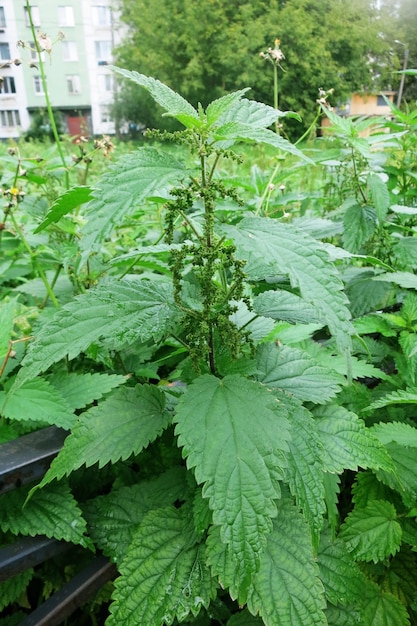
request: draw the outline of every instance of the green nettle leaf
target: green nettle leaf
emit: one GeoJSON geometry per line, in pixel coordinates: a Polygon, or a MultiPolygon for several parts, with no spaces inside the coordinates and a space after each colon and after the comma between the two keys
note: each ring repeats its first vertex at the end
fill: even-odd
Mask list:
{"type": "Polygon", "coordinates": [[[403,288],[408,289],[417,289],[417,276],[411,272],[407,272],[389,272],[377,275],[373,277],[373,280],[376,281],[388,282],[396,284],[403,288]]]}
{"type": "Polygon", "coordinates": [[[361,335],[375,333],[379,333],[385,337],[395,337],[397,333],[396,332],[388,321],[379,315],[374,314],[370,314],[355,320],[354,321],[354,326],[358,335],[361,335]]]}
{"type": "Polygon", "coordinates": [[[93,188],[88,186],[78,186],[70,189],[57,198],[50,208],[45,218],[44,219],[34,232],[35,234],[40,232],[52,223],[56,223],[66,214],[83,204],[91,200],[92,196],[93,188]]]}
{"type": "Polygon", "coordinates": [[[213,522],[221,527],[222,541],[229,545],[242,571],[247,578],[257,569],[260,556],[272,527],[271,518],[277,514],[275,501],[280,495],[278,480],[283,477],[285,462],[284,451],[288,450],[288,435],[287,410],[260,384],[237,375],[226,376],[222,381],[208,374],[196,379],[179,401],[176,418],[176,432],[189,468],[194,470],[197,482],[204,483],[203,496],[208,499],[213,513],[213,522]]]}
{"type": "Polygon", "coordinates": [[[360,604],[362,598],[365,579],[363,574],[348,551],[344,542],[339,539],[332,540],[330,532],[327,531],[322,533],[318,555],[318,562],[321,580],[324,584],[326,599],[333,604],[346,606],[352,604],[360,604]]]}
{"type": "Polygon", "coordinates": [[[372,500],[364,507],[355,507],[347,517],[341,528],[340,536],[345,540],[347,548],[357,560],[361,560],[378,562],[389,556],[393,555],[400,549],[402,536],[401,524],[396,520],[397,514],[393,504],[384,500],[372,500]]]}
{"type": "Polygon", "coordinates": [[[150,339],[157,341],[163,337],[174,324],[178,314],[174,306],[172,285],[170,281],[161,279],[156,284],[136,277],[102,285],[79,296],[56,312],[53,317],[44,324],[28,347],[28,351],[11,392],[25,381],[30,380],[64,357],[71,359],[87,349],[91,344],[102,338],[104,344],[111,348],[116,349],[139,340],[144,342],[150,339]]]}
{"type": "Polygon", "coordinates": [[[312,531],[314,542],[317,543],[318,534],[322,527],[324,513],[326,509],[324,483],[324,477],[322,457],[323,451],[319,436],[317,432],[315,422],[308,410],[292,401],[284,398],[283,402],[288,404],[290,430],[291,438],[289,442],[289,451],[287,455],[288,465],[286,472],[286,480],[297,503],[304,513],[305,517],[309,523],[312,531]]]}
{"type": "Polygon", "coordinates": [[[166,111],[165,115],[177,118],[184,126],[191,128],[201,126],[201,121],[197,110],[185,99],[166,85],[158,80],[151,77],[146,76],[135,71],[131,71],[110,65],[111,69],[125,78],[129,79],[146,89],[155,101],[166,111]]]}
{"type": "Polygon", "coordinates": [[[319,579],[319,570],[313,554],[309,527],[296,507],[286,498],[279,503],[278,516],[274,521],[273,530],[268,538],[267,545],[261,559],[259,570],[253,578],[253,584],[248,597],[248,607],[251,613],[261,616],[266,626],[323,626],[327,624],[323,610],[325,606],[323,587],[319,579]]]}
{"type": "Polygon", "coordinates": [[[6,355],[9,348],[9,344],[13,327],[14,316],[17,303],[17,298],[13,298],[8,302],[2,303],[0,310],[0,359],[3,359],[6,355]]]}
{"type": "Polygon", "coordinates": [[[351,303],[351,311],[353,317],[358,317],[366,313],[383,308],[391,301],[394,291],[394,289],[389,282],[385,279],[381,282],[374,280],[376,276],[374,271],[367,268],[363,268],[356,272],[353,278],[348,284],[346,288],[346,292],[351,303]]]}
{"type": "MultiPolygon", "coordinates": [[[[216,120],[219,127],[231,122],[241,123],[249,125],[253,128],[258,128],[265,129],[272,125],[278,118],[290,115],[290,112],[282,112],[266,104],[244,98],[238,100],[234,97],[229,106],[216,120]]],[[[208,121],[212,105],[217,107],[216,103],[221,102],[227,98],[232,98],[232,96],[243,94],[243,89],[242,91],[227,95],[223,98],[219,99],[208,105],[206,112],[208,121]]]]}
{"type": "Polygon", "coordinates": [[[389,566],[384,571],[384,575],[383,580],[379,579],[381,585],[384,591],[388,591],[397,597],[406,605],[414,605],[412,607],[415,611],[415,600],[417,599],[416,592],[415,575],[417,562],[415,548],[410,548],[404,545],[405,536],[403,530],[403,546],[396,556],[390,559],[389,566]]]}
{"type": "Polygon", "coordinates": [[[388,491],[385,485],[380,481],[377,478],[373,472],[369,470],[366,471],[358,472],[356,476],[355,481],[352,486],[352,500],[356,506],[362,508],[366,507],[369,502],[373,500],[384,500],[387,496],[388,491]]]}
{"type": "Polygon", "coordinates": [[[171,469],[153,480],[145,481],[135,485],[122,487],[114,490],[108,495],[100,496],[89,502],[83,507],[91,538],[106,556],[112,557],[114,561],[119,562],[124,558],[135,533],[145,514],[152,510],[173,504],[177,500],[183,499],[187,489],[185,468],[177,467],[171,469]]]}
{"type": "MultiPolygon", "coordinates": [[[[235,114],[240,110],[244,103],[249,101],[241,99],[251,88],[245,88],[238,91],[226,95],[211,102],[206,109],[206,114],[207,124],[210,126],[216,123],[220,118],[222,123],[225,123],[230,116],[234,117],[235,114]]],[[[276,119],[276,114],[275,116],[271,123],[276,119]]]]}
{"type": "Polygon", "coordinates": [[[340,484],[341,480],[339,475],[335,473],[330,473],[326,472],[324,476],[325,501],[326,503],[328,522],[334,536],[336,534],[336,530],[339,525],[339,509],[338,509],[340,489],[340,484]]]}
{"type": "Polygon", "coordinates": [[[359,252],[363,244],[368,241],[375,231],[377,221],[375,211],[372,207],[353,204],[346,209],[344,216],[344,222],[343,243],[347,250],[354,253],[359,252]]]}
{"type": "Polygon", "coordinates": [[[318,309],[293,293],[282,290],[273,291],[271,290],[262,293],[255,297],[253,303],[253,308],[256,313],[265,317],[270,317],[277,320],[282,320],[293,324],[302,323],[322,322],[323,318],[318,309]]]}
{"type": "Polygon", "coordinates": [[[233,239],[237,247],[238,256],[247,260],[245,270],[250,280],[257,280],[281,274],[288,275],[293,287],[299,287],[302,297],[319,311],[341,350],[345,350],[351,346],[351,335],[354,331],[350,319],[350,313],[347,307],[347,299],[342,291],[343,285],[338,273],[321,243],[289,225],[280,223],[272,218],[243,218],[238,226],[222,226],[222,232],[233,239]]]}
{"type": "MultiPolygon", "coordinates": [[[[372,410],[383,407],[395,404],[417,404],[417,388],[409,388],[404,390],[396,390],[391,392],[379,399],[375,401],[369,406],[367,410],[372,410]]],[[[414,445],[413,443],[408,445],[414,445]]]]}
{"type": "Polygon", "coordinates": [[[162,152],[152,147],[143,147],[135,152],[123,156],[108,168],[98,182],[93,193],[93,198],[87,206],[84,212],[88,222],[83,228],[83,237],[80,241],[80,245],[86,256],[100,250],[103,241],[110,236],[115,228],[121,225],[124,218],[132,214],[149,197],[159,195],[168,184],[174,185],[184,178],[187,172],[186,168],[167,151],[162,152]]]}
{"type": "Polygon", "coordinates": [[[223,126],[215,128],[214,135],[216,141],[233,141],[233,143],[241,141],[246,141],[258,143],[265,143],[285,152],[292,154],[310,163],[310,159],[305,155],[293,144],[271,130],[243,122],[232,121],[225,123],[223,126]]]}
{"type": "Polygon", "coordinates": [[[106,622],[107,626],[138,626],[159,626],[172,624],[176,617],[180,623],[190,614],[196,616],[202,607],[207,607],[215,595],[217,586],[205,562],[205,545],[198,544],[189,510],[167,507],[151,511],[145,515],[132,541],[125,559],[119,567],[121,576],[115,580],[114,601],[110,607],[111,615],[106,622]]]}
{"type": "Polygon", "coordinates": [[[364,609],[363,614],[363,623],[370,626],[410,626],[410,621],[409,616],[403,603],[396,597],[392,594],[383,590],[375,583],[368,581],[365,590],[363,602],[364,609]]]}
{"type": "Polygon", "coordinates": [[[384,221],[387,215],[390,202],[389,192],[386,184],[378,174],[370,173],[368,176],[367,183],[371,192],[373,202],[378,220],[380,224],[384,221]]]}
{"type": "Polygon", "coordinates": [[[317,408],[314,412],[317,417],[316,424],[324,450],[323,460],[325,468],[328,472],[342,473],[344,469],[357,470],[359,466],[365,469],[369,467],[374,469],[383,468],[390,472],[393,468],[392,461],[385,448],[365,425],[357,415],[341,406],[329,405],[329,406],[317,408]]]}
{"type": "Polygon", "coordinates": [[[22,596],[34,574],[33,568],[29,568],[21,573],[6,580],[0,582],[0,612],[8,605],[18,600],[22,596]]]}
{"type": "Polygon", "coordinates": [[[0,402],[2,405],[1,412],[5,417],[19,421],[36,421],[59,426],[69,430],[76,420],[76,416],[72,409],[58,390],[46,380],[37,377],[37,379],[24,382],[13,394],[6,396],[4,392],[0,392],[0,402]]]}
{"type": "Polygon", "coordinates": [[[212,520],[212,513],[209,507],[207,500],[203,498],[202,492],[202,488],[197,488],[194,494],[192,503],[193,517],[195,530],[199,537],[202,537],[210,527],[212,520]]]}
{"type": "Polygon", "coordinates": [[[329,603],[324,612],[329,626],[363,626],[364,623],[362,619],[362,615],[356,604],[348,607],[340,606],[334,606],[329,603]]]}
{"type": "Polygon", "coordinates": [[[39,490],[26,502],[29,490],[26,486],[16,490],[8,492],[0,496],[0,527],[3,532],[9,531],[16,535],[20,534],[33,536],[41,535],[82,545],[86,547],[91,547],[91,541],[85,536],[86,528],[86,523],[76,502],[67,485],[61,483],[48,486],[44,490],[39,490]]]}
{"type": "MultiPolygon", "coordinates": [[[[6,423],[0,424],[0,444],[5,443],[12,440],[17,438],[20,434],[20,430],[17,425],[12,425],[8,422],[6,423]]],[[[0,396],[1,398],[1,391],[0,396]]]]}
{"type": "Polygon", "coordinates": [[[97,406],[92,407],[81,415],[75,424],[71,433],[66,439],[63,448],[53,461],[48,471],[40,484],[42,486],[50,482],[55,478],[59,479],[85,464],[88,467],[98,462],[100,468],[108,463],[126,459],[133,454],[137,454],[159,435],[169,424],[170,416],[165,409],[165,396],[158,387],[147,385],[136,385],[136,387],[123,387],[116,390],[97,406]]]}
{"type": "MultiPolygon", "coordinates": [[[[384,423],[383,422],[376,424],[371,428],[371,432],[377,437],[382,444],[387,444],[393,442],[400,444],[407,447],[413,447],[417,448],[417,429],[410,425],[400,422],[390,422],[384,423]]],[[[415,395],[415,402],[417,402],[417,389],[414,395],[415,395]]]]}
{"type": "Polygon", "coordinates": [[[396,237],[393,247],[393,251],[394,255],[399,263],[407,268],[417,269],[417,238],[413,237],[400,237],[397,239],[396,237]]]}
{"type": "Polygon", "coordinates": [[[111,375],[100,373],[75,373],[64,374],[60,372],[51,376],[48,380],[52,386],[56,388],[63,397],[72,410],[81,409],[104,396],[114,388],[119,386],[127,382],[127,377],[122,375],[111,375]]]}
{"type": "Polygon", "coordinates": [[[399,492],[405,504],[410,507],[415,505],[415,501],[417,498],[417,469],[416,460],[417,452],[416,447],[406,447],[402,444],[393,441],[384,445],[387,450],[394,465],[395,471],[391,472],[387,471],[382,468],[376,473],[378,479],[391,488],[399,492]]]}
{"type": "Polygon", "coordinates": [[[245,577],[245,572],[240,565],[236,557],[231,551],[230,546],[222,541],[220,527],[212,525],[209,529],[206,543],[207,551],[207,562],[214,576],[218,578],[222,588],[227,588],[228,592],[232,599],[238,599],[241,606],[246,603],[250,580],[244,581],[245,577]]]}
{"type": "Polygon", "coordinates": [[[257,352],[257,367],[260,373],[257,377],[260,382],[272,388],[279,388],[293,395],[298,399],[322,404],[334,397],[340,390],[340,385],[344,383],[344,377],[326,367],[321,365],[307,353],[299,349],[287,346],[278,346],[274,343],[259,345],[257,352]]]}

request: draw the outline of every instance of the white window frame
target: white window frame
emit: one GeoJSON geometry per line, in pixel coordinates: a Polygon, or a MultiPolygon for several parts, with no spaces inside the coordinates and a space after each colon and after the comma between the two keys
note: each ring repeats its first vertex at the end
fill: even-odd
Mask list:
{"type": "Polygon", "coordinates": [[[40,75],[34,75],[33,78],[34,91],[35,95],[43,96],[45,93],[43,87],[42,79],[40,75]]]}
{"type": "Polygon", "coordinates": [[[112,122],[109,105],[101,105],[100,108],[100,122],[103,123],[108,123],[112,122]]]}
{"type": "MultiPolygon", "coordinates": [[[[40,18],[39,7],[36,5],[31,5],[30,8],[34,27],[38,27],[41,25],[40,18]]],[[[29,13],[27,7],[24,7],[24,11],[25,23],[26,27],[30,27],[29,13]]]]}
{"type": "Polygon", "coordinates": [[[112,59],[112,44],[111,40],[100,40],[95,42],[95,53],[97,61],[101,61],[110,62],[112,59]]]}
{"type": "Polygon", "coordinates": [[[92,5],[92,14],[93,22],[94,26],[102,27],[107,26],[111,26],[112,22],[111,8],[107,5],[92,5]]]}
{"type": "Polygon", "coordinates": [[[109,93],[113,93],[115,88],[115,84],[114,75],[112,74],[102,74],[100,79],[101,81],[101,91],[109,93]]]}
{"type": "Polygon", "coordinates": [[[78,61],[78,53],[77,46],[75,41],[64,40],[60,43],[62,43],[62,49],[63,61],[66,62],[74,61],[78,61]]]}
{"type": "Polygon", "coordinates": [[[30,43],[29,41],[29,48],[30,60],[33,61],[37,61],[38,59],[37,50],[35,42],[31,41],[30,43]]]}
{"type": "Polygon", "coordinates": [[[0,110],[0,127],[9,128],[20,127],[21,125],[20,115],[18,110],[0,110]]]}
{"type": "Polygon", "coordinates": [[[0,59],[4,61],[7,60],[11,60],[10,52],[10,48],[9,43],[5,42],[0,42],[0,59]],[[4,55],[2,50],[7,51],[7,55],[4,55]]]}
{"type": "Polygon", "coordinates": [[[57,7],[58,21],[58,26],[63,27],[71,27],[75,25],[74,12],[73,7],[69,5],[61,5],[57,7]]]}
{"type": "Polygon", "coordinates": [[[80,75],[76,74],[72,74],[70,75],[66,75],[67,89],[67,93],[70,95],[77,95],[81,93],[81,80],[80,75]]]}
{"type": "Polygon", "coordinates": [[[6,28],[6,22],[5,9],[3,5],[0,5],[0,28],[6,28]]]}
{"type": "Polygon", "coordinates": [[[16,94],[16,90],[15,79],[13,76],[3,76],[3,81],[1,82],[0,93],[2,95],[12,94],[16,94]]]}

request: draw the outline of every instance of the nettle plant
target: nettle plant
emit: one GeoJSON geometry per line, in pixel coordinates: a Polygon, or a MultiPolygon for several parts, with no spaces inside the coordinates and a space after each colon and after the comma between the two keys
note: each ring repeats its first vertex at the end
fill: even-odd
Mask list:
{"type": "MultiPolygon", "coordinates": [[[[309,162],[297,148],[267,128],[283,113],[245,97],[246,89],[226,96],[198,110],[158,80],[115,68],[120,74],[146,88],[159,106],[186,129],[164,136],[188,147],[191,165],[178,160],[170,150],[146,145],[116,161],[87,194],[71,189],[54,204],[40,226],[47,228],[84,201],[84,224],[79,241],[79,257],[88,269],[84,282],[96,284],[54,311],[44,309],[19,367],[6,367],[1,398],[3,428],[54,424],[71,431],[41,483],[30,491],[24,487],[1,497],[0,524],[4,543],[17,534],[42,534],[73,542],[88,550],[99,550],[112,559],[118,568],[106,625],[153,626],[176,623],[293,626],[363,624],[407,625],[414,617],[416,583],[410,572],[416,546],[415,513],[416,479],[401,470],[401,453],[415,454],[417,432],[411,419],[400,424],[384,416],[366,423],[355,410],[370,408],[357,400],[363,376],[379,380],[388,377],[363,355],[351,356],[355,330],[341,276],[332,258],[338,258],[335,247],[326,246],[299,227],[252,213],[217,174],[219,161],[236,158],[232,147],[241,142],[266,143],[309,162]],[[163,221],[163,238],[135,227],[142,241],[127,252],[119,243],[138,216],[145,220],[151,210],[163,221]]],[[[34,573],[2,586],[3,603],[15,601],[34,573]]],[[[3,328],[12,331],[14,302],[2,308],[3,328]]],[[[368,326],[361,329],[363,336],[376,330],[368,326]]]]}

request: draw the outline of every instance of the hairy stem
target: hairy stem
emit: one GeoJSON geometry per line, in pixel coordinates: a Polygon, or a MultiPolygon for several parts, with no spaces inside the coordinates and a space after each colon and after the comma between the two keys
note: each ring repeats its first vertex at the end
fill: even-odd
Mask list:
{"type": "Polygon", "coordinates": [[[42,57],[42,51],[38,42],[32,16],[29,0],[26,0],[26,9],[29,19],[30,27],[38,59],[39,68],[45,99],[49,120],[62,164],[64,169],[65,179],[65,185],[68,190],[69,188],[69,174],[66,162],[58,132],[49,95],[44,65],[42,57]]]}

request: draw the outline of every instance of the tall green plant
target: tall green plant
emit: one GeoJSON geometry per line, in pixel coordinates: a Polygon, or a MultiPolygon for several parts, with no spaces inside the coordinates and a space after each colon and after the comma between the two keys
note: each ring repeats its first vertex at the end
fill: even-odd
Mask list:
{"type": "MultiPolygon", "coordinates": [[[[101,177],[84,212],[85,223],[80,244],[84,261],[91,263],[103,253],[112,257],[107,273],[95,285],[40,320],[18,372],[7,371],[0,401],[4,428],[26,422],[60,425],[71,432],[38,488],[1,497],[0,526],[3,533],[44,534],[69,540],[88,549],[99,548],[118,565],[107,624],[155,626],[178,623],[265,624],[269,626],[310,626],[355,623],[406,626],[413,599],[377,583],[372,563],[382,566],[390,559],[401,567],[400,551],[408,555],[416,546],[411,481],[402,475],[390,442],[404,448],[404,426],[370,427],[359,417],[351,378],[385,375],[370,363],[351,356],[354,328],[340,274],[330,255],[335,252],[299,228],[270,218],[254,216],[217,174],[219,161],[235,157],[232,147],[241,142],[264,143],[309,162],[296,147],[269,129],[279,114],[274,108],[246,99],[243,89],[197,109],[161,82],[137,73],[115,70],[142,87],[185,130],[164,137],[186,145],[192,158],[184,164],[169,150],[146,145],[119,160],[101,177]],[[113,234],[157,206],[164,216],[164,240],[146,241],[121,255],[113,234]],[[353,512],[349,495],[337,501],[341,488],[359,468],[353,512]]],[[[12,305],[3,310],[7,333],[13,321],[12,305]]],[[[408,423],[407,431],[414,452],[417,429],[408,423]]],[[[61,219],[55,207],[42,227],[61,219]]]]}

